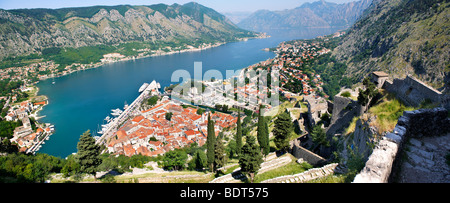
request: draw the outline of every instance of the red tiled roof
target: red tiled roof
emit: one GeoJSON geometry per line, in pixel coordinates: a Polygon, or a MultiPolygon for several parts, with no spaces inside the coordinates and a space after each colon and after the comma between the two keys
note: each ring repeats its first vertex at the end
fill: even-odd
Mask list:
{"type": "Polygon", "coordinates": [[[40,102],[34,103],[34,105],[45,105],[46,103],[47,102],[44,101],[40,102]]]}
{"type": "Polygon", "coordinates": [[[129,156],[130,157],[135,154],[135,151],[131,144],[126,145],[124,146],[124,150],[125,156],[129,156]]]}
{"type": "Polygon", "coordinates": [[[166,152],[162,149],[158,149],[152,152],[152,156],[155,156],[164,154],[166,152]]]}
{"type": "Polygon", "coordinates": [[[143,146],[140,146],[137,150],[137,154],[140,154],[146,156],[151,156],[152,154],[152,152],[147,148],[143,146]]]}
{"type": "Polygon", "coordinates": [[[183,132],[188,136],[194,135],[197,133],[193,130],[188,130],[183,132]]]}
{"type": "Polygon", "coordinates": [[[123,130],[119,130],[118,132],[117,130],[117,135],[118,139],[121,139],[126,137],[127,135],[127,133],[123,130]]]}
{"type": "Polygon", "coordinates": [[[141,126],[147,127],[151,127],[152,126],[152,122],[149,120],[145,118],[138,124],[141,126]]]}
{"type": "Polygon", "coordinates": [[[144,116],[140,115],[135,117],[131,120],[134,122],[138,122],[137,123],[141,121],[143,118],[144,120],[144,116]]]}
{"type": "Polygon", "coordinates": [[[159,141],[149,141],[149,144],[154,145],[156,147],[158,147],[162,145],[163,144],[159,141]]]}
{"type": "Polygon", "coordinates": [[[162,106],[163,106],[163,104],[159,104],[159,105],[153,107],[147,110],[143,111],[142,112],[142,113],[146,113],[150,111],[154,110],[162,106]]]}

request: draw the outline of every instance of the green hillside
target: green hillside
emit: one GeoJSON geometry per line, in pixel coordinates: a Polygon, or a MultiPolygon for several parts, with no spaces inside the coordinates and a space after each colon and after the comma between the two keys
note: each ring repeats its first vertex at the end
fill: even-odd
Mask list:
{"type": "Polygon", "coordinates": [[[92,47],[101,45],[114,46],[119,46],[125,43],[139,43],[145,45],[134,47],[137,48],[162,48],[158,45],[170,46],[175,45],[197,45],[203,43],[210,43],[234,41],[246,37],[254,37],[256,33],[240,29],[220,13],[196,3],[188,3],[183,5],[175,4],[171,5],[159,4],[147,6],[132,6],[128,5],[110,6],[100,6],[73,8],[51,9],[34,9],[0,10],[0,59],[33,54],[40,54],[46,49],[55,47],[60,48],[69,48],[92,47]]]}
{"type": "Polygon", "coordinates": [[[450,63],[448,59],[450,56],[450,49],[449,45],[450,37],[450,24],[449,20],[450,12],[448,0],[376,0],[365,13],[362,18],[353,25],[346,36],[337,48],[333,51],[333,55],[340,61],[348,64],[346,75],[353,77],[356,81],[360,81],[369,73],[373,71],[380,70],[387,72],[392,77],[405,77],[408,73],[430,84],[436,88],[442,88],[445,84],[449,85],[449,79],[450,63]]]}

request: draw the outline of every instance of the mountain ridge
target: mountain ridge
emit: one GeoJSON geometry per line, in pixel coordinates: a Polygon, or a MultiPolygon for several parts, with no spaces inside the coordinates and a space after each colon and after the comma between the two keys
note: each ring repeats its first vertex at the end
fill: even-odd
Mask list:
{"type": "Polygon", "coordinates": [[[450,74],[450,63],[448,59],[450,55],[450,48],[448,44],[450,40],[450,3],[446,0],[374,0],[374,4],[351,28],[338,47],[333,50],[333,54],[339,62],[346,63],[348,68],[345,74],[354,77],[359,82],[369,73],[375,71],[384,71],[389,74],[391,78],[402,78],[408,75],[412,75],[440,90],[449,90],[450,74]]]}
{"type": "Polygon", "coordinates": [[[38,53],[47,48],[56,47],[70,47],[77,48],[86,46],[105,45],[115,45],[130,42],[146,42],[150,43],[165,42],[219,42],[232,41],[240,38],[255,36],[256,33],[239,28],[224,16],[212,9],[193,2],[182,5],[178,4],[167,5],[163,4],[157,4],[145,6],[134,6],[128,5],[83,7],[52,9],[28,9],[0,10],[0,58],[38,53]]]}
{"type": "Polygon", "coordinates": [[[258,10],[245,19],[239,22],[237,25],[242,28],[260,32],[270,29],[281,29],[309,27],[341,27],[339,26],[349,27],[371,3],[372,0],[363,0],[343,4],[331,3],[322,0],[310,3],[305,3],[300,6],[293,9],[288,9],[280,11],[258,10]]]}

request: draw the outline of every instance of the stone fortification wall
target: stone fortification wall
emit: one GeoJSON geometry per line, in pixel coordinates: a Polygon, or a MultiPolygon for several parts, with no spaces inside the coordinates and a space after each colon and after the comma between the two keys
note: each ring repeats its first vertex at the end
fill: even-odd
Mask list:
{"type": "Polygon", "coordinates": [[[326,163],[326,159],[300,146],[300,144],[298,140],[294,140],[291,144],[291,154],[297,158],[301,158],[306,161],[310,164],[315,166],[316,165],[321,165],[326,163]]]}
{"type": "Polygon", "coordinates": [[[423,101],[427,99],[431,100],[431,102],[436,103],[440,103],[441,101],[442,93],[427,85],[421,81],[414,78],[408,75],[405,79],[396,79],[392,82],[388,81],[385,82],[383,87],[389,92],[395,93],[397,98],[401,99],[405,103],[412,106],[419,106],[423,101]]]}
{"type": "Polygon", "coordinates": [[[332,114],[331,123],[329,127],[327,127],[326,132],[327,135],[333,135],[339,130],[345,128],[343,127],[347,127],[355,116],[360,116],[361,114],[362,109],[361,105],[359,105],[357,101],[353,101],[352,99],[344,97],[338,96],[336,95],[334,98],[333,109],[332,114]]]}
{"type": "Polygon", "coordinates": [[[363,183],[370,182],[385,183],[389,181],[391,177],[392,171],[398,168],[401,152],[405,141],[410,137],[435,136],[450,132],[450,118],[448,118],[448,112],[445,108],[440,107],[432,109],[423,109],[412,111],[405,111],[399,119],[397,124],[392,133],[388,133],[377,145],[368,159],[365,166],[358,175],[355,176],[354,183],[363,183]]]}

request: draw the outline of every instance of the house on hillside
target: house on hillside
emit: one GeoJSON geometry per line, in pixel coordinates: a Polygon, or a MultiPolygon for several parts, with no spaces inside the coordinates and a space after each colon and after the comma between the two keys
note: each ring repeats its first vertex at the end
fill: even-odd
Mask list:
{"type": "Polygon", "coordinates": [[[378,88],[382,88],[384,83],[388,78],[388,74],[384,72],[380,71],[376,71],[371,74],[370,73],[370,78],[371,82],[373,82],[377,87],[378,88]]]}

